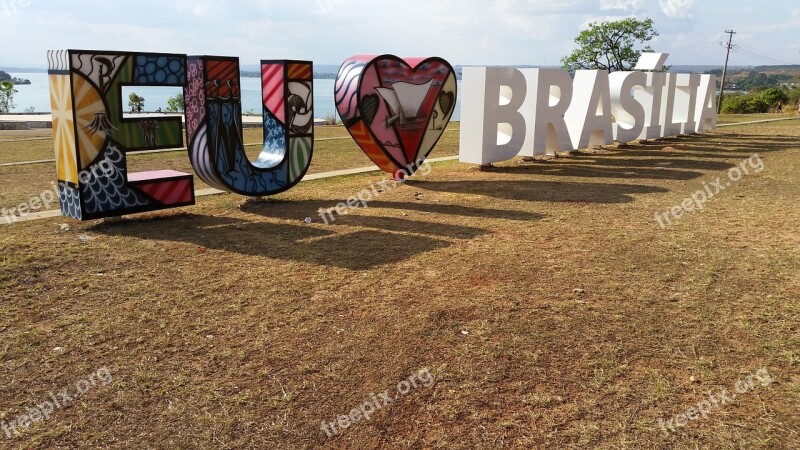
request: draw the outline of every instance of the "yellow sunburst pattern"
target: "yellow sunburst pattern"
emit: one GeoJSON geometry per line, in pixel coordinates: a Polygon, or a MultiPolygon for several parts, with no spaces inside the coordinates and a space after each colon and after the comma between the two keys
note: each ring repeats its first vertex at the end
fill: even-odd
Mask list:
{"type": "Polygon", "coordinates": [[[88,168],[102,151],[107,135],[105,129],[93,127],[98,115],[106,115],[106,109],[101,96],[92,83],[87,80],[84,76],[73,72],[73,90],[75,109],[75,115],[77,122],[78,146],[80,158],[79,163],[80,169],[88,168]]]}
{"type": "Polygon", "coordinates": [[[52,125],[58,180],[70,182],[76,184],[78,183],[78,172],[75,157],[75,141],[72,102],[72,95],[70,87],[70,76],[66,74],[50,74],[49,79],[52,119],[52,125]]]}

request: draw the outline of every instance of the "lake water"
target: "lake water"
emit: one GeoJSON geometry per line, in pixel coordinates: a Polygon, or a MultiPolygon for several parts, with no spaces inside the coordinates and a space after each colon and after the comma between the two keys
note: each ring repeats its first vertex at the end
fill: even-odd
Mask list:
{"type": "MultiPolygon", "coordinates": [[[[18,91],[14,98],[16,106],[11,112],[21,113],[32,107],[35,112],[49,112],[50,108],[48,78],[46,73],[11,73],[11,76],[30,80],[32,85],[19,85],[15,87],[18,91]]],[[[159,108],[166,109],[166,102],[168,98],[182,92],[182,88],[164,87],[134,86],[122,89],[125,98],[132,91],[145,98],[145,111],[154,111],[159,108]]],[[[329,79],[314,79],[315,118],[323,118],[335,114],[335,107],[333,89],[335,80],[329,79]]],[[[242,112],[261,113],[261,87],[259,78],[242,78],[242,112]]],[[[459,120],[461,97],[461,88],[459,84],[456,108],[453,115],[453,120],[459,120]]],[[[126,100],[123,104],[128,105],[126,100]]]]}

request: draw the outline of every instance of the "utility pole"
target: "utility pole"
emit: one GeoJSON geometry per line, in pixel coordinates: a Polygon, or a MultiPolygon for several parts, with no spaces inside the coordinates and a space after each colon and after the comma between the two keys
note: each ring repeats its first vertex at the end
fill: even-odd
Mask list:
{"type": "Polygon", "coordinates": [[[732,46],[732,38],[734,34],[737,34],[732,30],[726,30],[725,33],[729,34],[729,40],[727,45],[727,49],[726,58],[723,70],[720,90],[720,94],[718,103],[717,107],[717,111],[718,115],[721,112],[723,100],[724,88],[726,79],[729,57],[732,46]]]}

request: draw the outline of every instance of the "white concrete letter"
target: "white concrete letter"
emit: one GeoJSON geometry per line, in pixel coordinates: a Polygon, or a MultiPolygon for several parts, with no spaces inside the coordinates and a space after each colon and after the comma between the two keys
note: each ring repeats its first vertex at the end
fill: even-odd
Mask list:
{"type": "Polygon", "coordinates": [[[572,103],[566,113],[565,117],[574,149],[585,148],[596,145],[609,145],[612,139],[611,105],[608,72],[600,70],[577,70],[573,83],[573,98],[572,103]]]}
{"type": "Polygon", "coordinates": [[[696,128],[695,118],[698,90],[701,78],[699,74],[678,74],[677,76],[675,97],[674,116],[678,122],[682,123],[681,134],[691,134],[695,132],[696,128]]]}
{"type": "Polygon", "coordinates": [[[548,154],[553,154],[557,151],[571,151],[573,148],[566,122],[564,116],[571,103],[573,92],[572,81],[568,73],[558,69],[522,69],[528,81],[528,86],[535,86],[536,90],[528,94],[535,106],[535,113],[533,117],[533,127],[534,143],[531,151],[527,148],[523,149],[522,156],[534,156],[548,154]]]}
{"type": "Polygon", "coordinates": [[[661,120],[662,128],[660,137],[669,137],[678,135],[681,131],[681,122],[676,122],[674,117],[676,92],[677,74],[671,74],[667,73],[666,84],[663,91],[661,110],[661,120]]]}
{"type": "Polygon", "coordinates": [[[614,140],[624,143],[630,142],[639,138],[645,126],[645,107],[633,97],[634,87],[638,86],[643,90],[647,85],[647,74],[640,72],[625,72],[619,71],[610,74],[609,79],[611,98],[611,112],[616,120],[613,127],[614,140]]]}
{"type": "Polygon", "coordinates": [[[666,74],[661,72],[647,73],[647,84],[644,89],[634,89],[634,97],[644,106],[645,112],[645,127],[638,139],[653,139],[661,136],[661,122],[660,118],[661,114],[662,95],[666,81],[666,74]]]}
{"type": "Polygon", "coordinates": [[[515,68],[464,67],[462,80],[463,92],[460,139],[460,161],[478,164],[486,164],[511,159],[523,149],[533,146],[527,129],[526,116],[532,116],[531,102],[526,102],[527,86],[525,75],[515,68]]]}
{"type": "Polygon", "coordinates": [[[713,75],[700,75],[700,87],[698,91],[698,99],[701,99],[696,105],[695,117],[697,118],[696,131],[701,132],[715,129],[717,124],[716,95],[716,77],[713,75]]]}

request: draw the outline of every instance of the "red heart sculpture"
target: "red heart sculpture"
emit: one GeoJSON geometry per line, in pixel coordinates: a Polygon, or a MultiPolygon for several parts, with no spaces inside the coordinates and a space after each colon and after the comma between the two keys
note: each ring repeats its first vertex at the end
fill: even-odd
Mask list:
{"type": "Polygon", "coordinates": [[[336,107],[344,124],[358,145],[379,168],[400,178],[414,173],[434,148],[452,116],[456,102],[456,78],[452,65],[439,57],[402,59],[392,55],[359,55],[347,59],[342,65],[337,76],[334,90],[336,107]]]}

